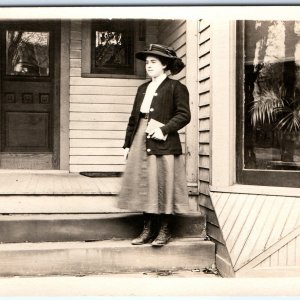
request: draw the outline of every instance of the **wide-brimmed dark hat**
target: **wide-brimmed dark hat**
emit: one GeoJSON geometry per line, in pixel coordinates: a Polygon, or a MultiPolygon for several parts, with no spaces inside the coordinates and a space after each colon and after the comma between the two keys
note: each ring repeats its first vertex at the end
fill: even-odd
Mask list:
{"type": "Polygon", "coordinates": [[[148,49],[136,53],[136,58],[141,60],[145,61],[147,56],[152,55],[159,56],[171,59],[176,59],[177,57],[176,53],[172,47],[165,46],[160,44],[150,44],[148,49]]]}

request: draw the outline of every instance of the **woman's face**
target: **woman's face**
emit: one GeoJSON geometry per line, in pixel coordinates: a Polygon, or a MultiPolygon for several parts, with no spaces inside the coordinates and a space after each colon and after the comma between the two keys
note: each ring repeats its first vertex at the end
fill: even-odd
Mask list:
{"type": "Polygon", "coordinates": [[[162,64],[160,60],[157,58],[153,56],[147,56],[146,59],[145,63],[146,62],[145,66],[147,74],[152,78],[155,78],[163,74],[165,71],[166,66],[162,64]]]}

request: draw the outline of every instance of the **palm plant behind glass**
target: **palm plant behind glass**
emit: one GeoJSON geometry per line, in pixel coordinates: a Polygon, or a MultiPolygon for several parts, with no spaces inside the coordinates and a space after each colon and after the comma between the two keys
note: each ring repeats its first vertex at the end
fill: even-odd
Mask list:
{"type": "Polygon", "coordinates": [[[250,107],[251,121],[253,126],[255,127],[259,124],[263,125],[266,123],[273,124],[275,129],[279,130],[283,133],[294,133],[300,131],[300,101],[294,98],[287,97],[286,90],[284,86],[280,86],[278,91],[270,90],[264,90],[259,97],[254,100],[251,109],[250,107]]]}
{"type": "Polygon", "coordinates": [[[300,29],[298,24],[294,21],[265,21],[252,23],[252,30],[255,34],[249,37],[253,39],[251,45],[248,44],[248,57],[253,59],[251,64],[246,67],[247,72],[245,77],[246,99],[247,107],[245,113],[247,114],[253,130],[264,128],[269,128],[279,140],[282,161],[293,161],[293,155],[295,147],[297,143],[297,134],[300,130],[300,64],[298,60],[299,54],[300,29]]]}

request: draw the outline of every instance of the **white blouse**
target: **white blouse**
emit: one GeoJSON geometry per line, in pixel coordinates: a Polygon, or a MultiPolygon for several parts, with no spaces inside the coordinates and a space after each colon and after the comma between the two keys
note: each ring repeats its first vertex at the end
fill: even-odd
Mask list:
{"type": "Polygon", "coordinates": [[[164,72],[163,74],[157,77],[152,79],[152,80],[149,84],[146,90],[146,91],[140,110],[140,112],[145,113],[149,113],[153,97],[156,93],[156,91],[160,84],[166,79],[167,76],[164,72]]]}

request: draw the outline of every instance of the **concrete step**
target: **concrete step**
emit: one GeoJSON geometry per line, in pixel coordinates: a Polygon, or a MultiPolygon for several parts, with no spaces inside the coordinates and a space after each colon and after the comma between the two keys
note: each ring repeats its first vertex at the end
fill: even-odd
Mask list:
{"type": "Polygon", "coordinates": [[[139,246],[132,246],[128,240],[122,241],[76,242],[4,244],[0,245],[0,276],[36,276],[59,275],[85,275],[107,273],[129,272],[161,270],[184,270],[199,269],[211,266],[215,261],[215,247],[214,243],[198,238],[187,238],[185,239],[174,239],[166,246],[159,248],[154,248],[150,244],[139,246]]]}
{"type": "MultiPolygon", "coordinates": [[[[107,213],[105,214],[42,214],[10,215],[0,215],[0,243],[44,242],[83,241],[94,241],[114,239],[130,239],[137,236],[141,230],[143,223],[142,214],[138,213],[115,213],[111,214],[107,213]]],[[[175,237],[205,237],[205,217],[200,213],[192,213],[184,215],[176,216],[174,220],[173,233],[175,237]]]]}
{"type": "MultiPolygon", "coordinates": [[[[67,214],[86,213],[112,213],[129,212],[125,210],[117,207],[117,194],[110,193],[104,194],[105,193],[95,194],[66,194],[62,195],[53,193],[54,194],[44,195],[38,194],[8,195],[0,194],[0,212],[7,214],[41,214],[45,213],[48,214],[63,213],[67,214]]],[[[198,195],[189,195],[189,204],[190,210],[194,212],[198,210],[198,195]]]]}

